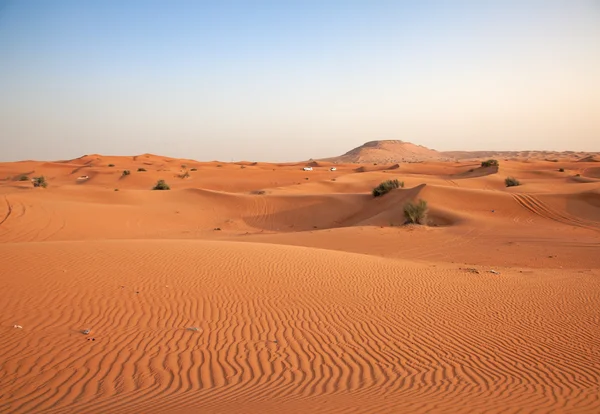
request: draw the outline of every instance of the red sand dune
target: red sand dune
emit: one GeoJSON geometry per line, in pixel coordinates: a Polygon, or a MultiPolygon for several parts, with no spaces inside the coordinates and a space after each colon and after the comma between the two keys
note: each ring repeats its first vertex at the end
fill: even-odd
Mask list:
{"type": "Polygon", "coordinates": [[[350,154],[368,163],[362,165],[342,160],[315,160],[312,171],[301,170],[307,163],[200,162],[147,154],[131,157],[93,155],[57,162],[26,161],[0,164],[0,412],[88,413],[411,412],[591,412],[600,412],[600,320],[600,176],[595,163],[566,152],[528,159],[501,160],[498,168],[482,168],[477,157],[451,162],[409,143],[387,143],[350,154]],[[423,198],[429,204],[429,226],[404,225],[403,204],[423,198]],[[388,161],[391,146],[432,158],[421,162],[388,161]],[[374,198],[371,189],[388,178],[405,182],[405,187],[374,198]],[[34,188],[30,179],[42,175],[48,180],[48,188],[34,188]],[[171,191],[150,191],[159,178],[170,184],[171,191]],[[505,188],[506,176],[519,178],[521,186],[505,188]]]}

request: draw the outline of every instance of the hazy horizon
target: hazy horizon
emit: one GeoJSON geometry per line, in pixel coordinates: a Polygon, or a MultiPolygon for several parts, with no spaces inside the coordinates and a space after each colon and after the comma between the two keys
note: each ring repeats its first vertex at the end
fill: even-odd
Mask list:
{"type": "Polygon", "coordinates": [[[290,161],[337,156],[370,140],[397,139],[439,150],[545,150],[600,151],[600,2],[592,0],[570,1],[340,1],[125,1],[14,1],[0,0],[0,136],[3,146],[0,161],[68,159],[86,154],[129,155],[148,153],[201,160],[290,161]]]}

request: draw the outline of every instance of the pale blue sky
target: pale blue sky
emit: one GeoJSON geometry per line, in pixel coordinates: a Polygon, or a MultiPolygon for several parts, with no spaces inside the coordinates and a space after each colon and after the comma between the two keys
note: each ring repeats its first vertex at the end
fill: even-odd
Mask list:
{"type": "Polygon", "coordinates": [[[148,152],[204,160],[230,160],[287,161],[338,155],[369,140],[399,139],[441,150],[515,149],[600,150],[600,1],[575,0],[503,1],[325,1],[175,1],[59,1],[0,0],[0,160],[65,159],[91,153],[130,155],[148,152]]]}

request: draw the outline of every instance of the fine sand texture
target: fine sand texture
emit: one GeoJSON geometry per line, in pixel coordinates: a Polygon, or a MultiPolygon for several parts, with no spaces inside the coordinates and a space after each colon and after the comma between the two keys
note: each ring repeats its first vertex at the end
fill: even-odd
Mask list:
{"type": "Polygon", "coordinates": [[[328,160],[310,161],[313,171],[301,170],[307,163],[201,162],[145,154],[133,157],[93,155],[56,162],[24,161],[0,165],[0,413],[587,413],[600,413],[600,172],[596,156],[577,153],[525,154],[499,160],[500,167],[482,167],[475,155],[445,162],[428,149],[405,147],[430,158],[406,164],[391,157],[375,158],[385,147],[371,144],[375,153],[360,153],[362,164],[328,160]],[[403,204],[420,198],[429,202],[429,226],[404,225],[403,204]],[[388,178],[402,180],[406,186],[375,198],[370,190],[388,178]],[[151,191],[159,178],[169,183],[171,191],[151,191]],[[33,187],[31,178],[44,175],[48,188],[33,187]],[[516,177],[522,185],[506,188],[504,178],[516,177]]]}

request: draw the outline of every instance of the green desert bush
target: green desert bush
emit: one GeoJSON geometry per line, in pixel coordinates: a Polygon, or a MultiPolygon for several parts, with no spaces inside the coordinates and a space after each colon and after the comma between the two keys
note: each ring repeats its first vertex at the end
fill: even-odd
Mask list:
{"type": "Polygon", "coordinates": [[[19,181],[28,181],[29,179],[30,178],[26,175],[22,175],[19,177],[19,181]]]}
{"type": "Polygon", "coordinates": [[[33,186],[36,187],[41,187],[46,188],[47,186],[47,182],[44,176],[40,176],[38,177],[34,177],[33,180],[33,186]]]}
{"type": "Polygon", "coordinates": [[[374,197],[382,196],[383,195],[387,193],[393,189],[404,187],[404,182],[401,182],[396,179],[392,180],[387,180],[381,183],[371,191],[374,197]]]}
{"type": "Polygon", "coordinates": [[[153,190],[170,190],[170,186],[163,180],[158,180],[156,184],[153,188],[153,190]]]}
{"type": "Polygon", "coordinates": [[[505,180],[506,187],[519,186],[520,184],[520,183],[516,178],[512,177],[507,177],[505,180]]]}
{"type": "Polygon", "coordinates": [[[495,167],[499,166],[499,164],[497,160],[493,159],[488,159],[490,160],[484,161],[481,164],[482,167],[491,167],[495,166],[495,167]]]}
{"type": "Polygon", "coordinates": [[[427,202],[424,200],[420,199],[417,203],[409,202],[404,205],[404,215],[406,219],[406,223],[413,224],[426,224],[427,216],[427,209],[428,211],[427,202]]]}
{"type": "Polygon", "coordinates": [[[122,173],[122,176],[127,176],[131,174],[132,173],[128,170],[124,170],[122,173]]]}

